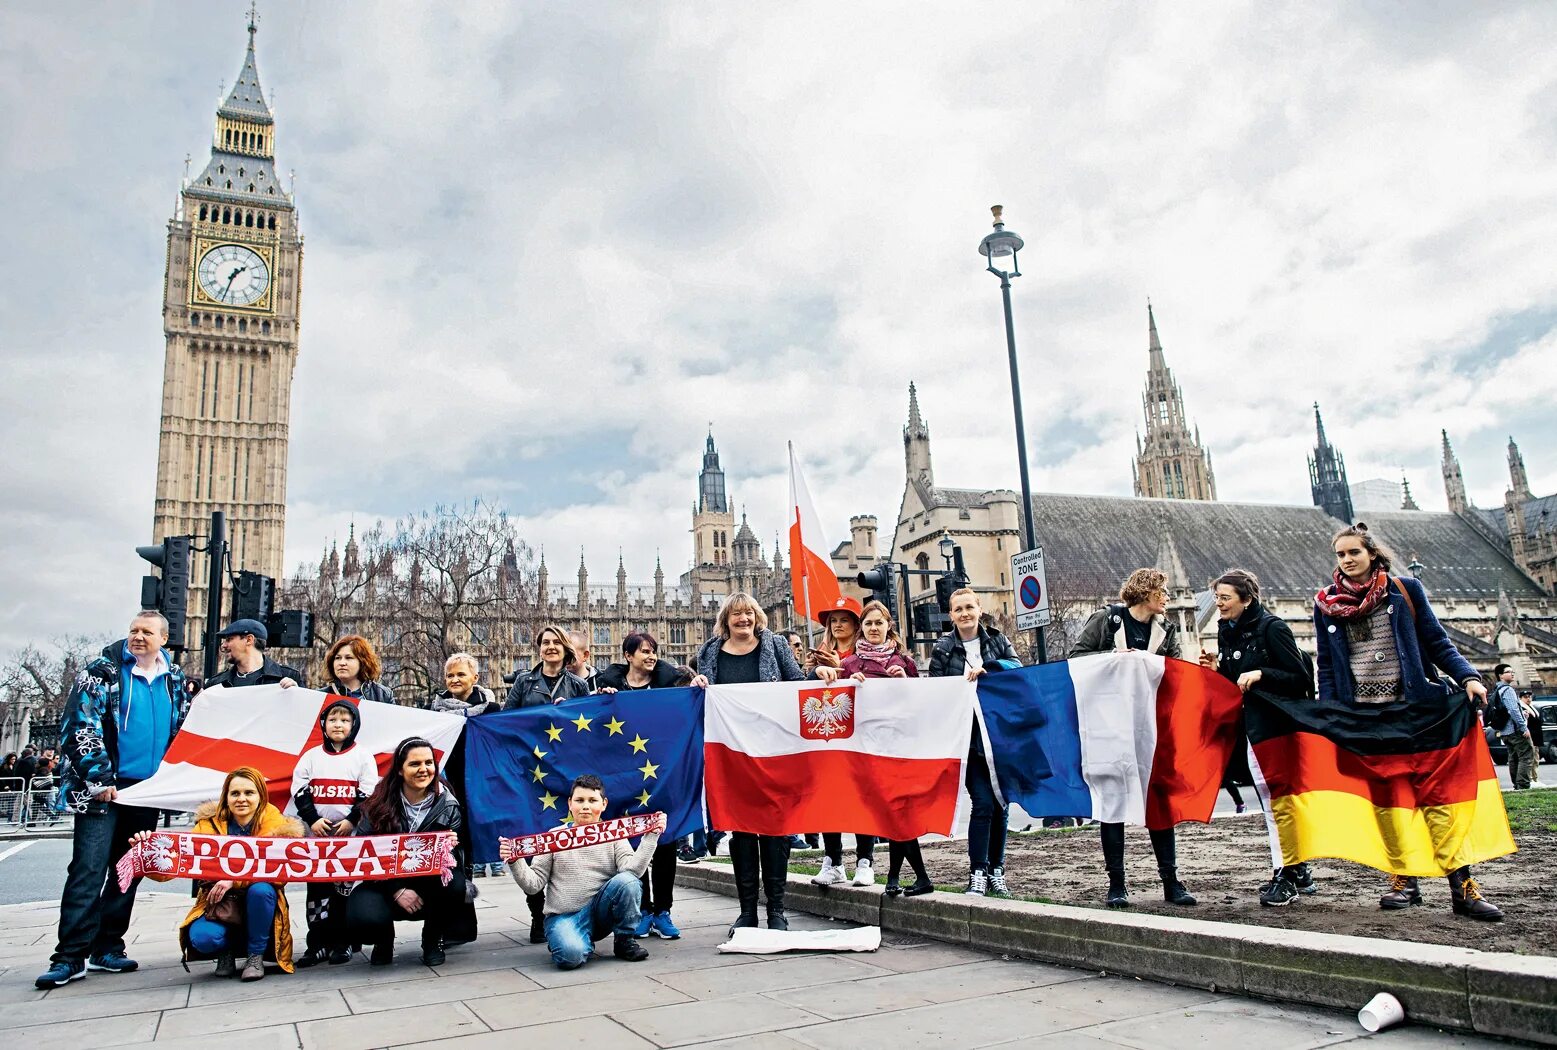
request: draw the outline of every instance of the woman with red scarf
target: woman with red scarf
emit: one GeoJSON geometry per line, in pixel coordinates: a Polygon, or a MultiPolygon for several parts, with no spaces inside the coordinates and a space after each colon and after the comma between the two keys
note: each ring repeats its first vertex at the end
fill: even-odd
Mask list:
{"type": "MultiPolygon", "coordinates": [[[[856,639],[853,652],[841,661],[841,672],[859,681],[869,678],[919,677],[918,667],[905,651],[900,637],[895,630],[889,610],[882,602],[872,600],[863,607],[860,637],[856,639]]],[[[911,896],[929,893],[935,888],[927,872],[918,840],[889,841],[889,867],[885,893],[890,897],[905,893],[911,896]],[[900,887],[899,876],[905,859],[909,861],[917,880],[905,891],[900,887]]],[[[861,841],[874,841],[865,836],[858,836],[861,841]]]]}
{"type": "MultiPolygon", "coordinates": [[[[1337,704],[1441,704],[1454,698],[1443,681],[1429,673],[1429,666],[1448,675],[1475,702],[1485,702],[1486,690],[1480,676],[1456,649],[1431,608],[1425,591],[1417,579],[1390,575],[1392,556],[1361,522],[1338,531],[1332,544],[1338,566],[1331,584],[1316,593],[1314,619],[1316,635],[1318,694],[1321,701],[1337,704]]],[[[1453,913],[1485,921],[1500,921],[1504,914],[1482,896],[1468,865],[1449,872],[1453,913]]],[[[1381,907],[1392,911],[1423,903],[1415,877],[1391,876],[1391,887],[1380,900],[1381,907]]]]}

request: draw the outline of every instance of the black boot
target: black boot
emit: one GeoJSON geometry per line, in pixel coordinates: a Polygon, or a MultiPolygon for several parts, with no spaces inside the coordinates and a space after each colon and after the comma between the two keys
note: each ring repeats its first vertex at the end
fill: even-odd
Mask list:
{"type": "Polygon", "coordinates": [[[1100,823],[1100,836],[1105,865],[1109,880],[1109,888],[1105,898],[1106,906],[1114,908],[1129,907],[1129,900],[1126,888],[1124,868],[1124,825],[1120,823],[1100,823]]]}
{"type": "Polygon", "coordinates": [[[789,926],[784,908],[790,850],[789,841],[780,837],[763,836],[759,840],[759,844],[763,887],[767,903],[767,927],[771,930],[788,930],[789,926]]]}
{"type": "Polygon", "coordinates": [[[1451,891],[1452,909],[1455,914],[1483,921],[1500,921],[1505,917],[1500,909],[1482,896],[1479,885],[1473,877],[1469,866],[1465,866],[1448,873],[1448,879],[1451,891]]]}
{"type": "Polygon", "coordinates": [[[1176,862],[1176,843],[1174,830],[1170,828],[1149,831],[1150,837],[1164,889],[1164,901],[1179,906],[1192,906],[1198,903],[1177,877],[1176,862]]]}
{"type": "Polygon", "coordinates": [[[526,899],[531,918],[529,941],[532,945],[546,943],[546,938],[544,926],[544,894],[527,895],[526,899]]]}
{"type": "Polygon", "coordinates": [[[617,934],[614,938],[613,954],[616,958],[631,962],[639,962],[648,958],[649,954],[633,936],[617,934]]]}
{"type": "Polygon", "coordinates": [[[437,926],[432,921],[428,920],[423,922],[423,928],[421,937],[422,959],[423,964],[430,967],[442,966],[446,960],[441,934],[437,926]]]}
{"type": "Polygon", "coordinates": [[[745,833],[735,833],[730,836],[729,849],[740,909],[738,917],[730,928],[731,935],[738,928],[758,927],[757,907],[761,878],[759,845],[757,836],[745,833]]]}

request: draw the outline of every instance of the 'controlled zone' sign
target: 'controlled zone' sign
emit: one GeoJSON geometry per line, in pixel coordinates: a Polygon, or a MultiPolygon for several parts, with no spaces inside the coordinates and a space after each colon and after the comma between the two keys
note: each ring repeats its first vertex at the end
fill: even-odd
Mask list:
{"type": "Polygon", "coordinates": [[[1013,555],[1011,559],[1011,570],[1016,603],[1016,628],[1020,631],[1048,626],[1051,622],[1049,595],[1042,547],[1013,555]]]}

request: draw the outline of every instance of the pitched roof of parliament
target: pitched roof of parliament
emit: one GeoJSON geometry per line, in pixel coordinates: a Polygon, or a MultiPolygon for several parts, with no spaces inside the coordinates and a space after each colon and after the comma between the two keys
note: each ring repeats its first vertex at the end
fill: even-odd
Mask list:
{"type": "MultiPolygon", "coordinates": [[[[1134,567],[1158,565],[1162,550],[1176,548],[1187,579],[1169,583],[1199,591],[1225,569],[1235,564],[1255,572],[1268,596],[1293,599],[1309,597],[1333,573],[1330,540],[1343,523],[1319,506],[1218,502],[1215,498],[1209,455],[1189,433],[1180,390],[1165,362],[1149,306],[1149,368],[1145,399],[1148,438],[1136,465],[1136,489],[1162,485],[1161,463],[1204,464],[1208,495],[1158,499],[1150,492],[1134,497],[1035,493],[1032,498],[1035,532],[1044,549],[1051,593],[1071,599],[1105,599],[1117,592],[1120,579],[1134,567]]],[[[1470,508],[1470,514],[1408,510],[1369,513],[1369,527],[1404,561],[1418,560],[1432,591],[1445,597],[1538,600],[1548,596],[1489,532],[1507,533],[1501,514],[1470,508]]],[[[921,414],[916,391],[911,384],[908,423],[904,431],[909,486],[924,508],[978,509],[1000,501],[1020,502],[1011,490],[937,487],[930,466],[929,429],[921,414]]],[[[1315,408],[1319,443],[1315,459],[1340,460],[1325,436],[1315,408]]],[[[1557,496],[1530,501],[1526,506],[1551,504],[1557,514],[1557,496]]]]}

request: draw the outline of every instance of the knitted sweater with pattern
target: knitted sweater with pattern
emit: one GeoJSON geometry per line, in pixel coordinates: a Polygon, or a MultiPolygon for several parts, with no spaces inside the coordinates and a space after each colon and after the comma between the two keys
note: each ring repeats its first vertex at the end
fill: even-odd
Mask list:
{"type": "Polygon", "coordinates": [[[523,860],[511,862],[509,867],[514,880],[526,894],[545,893],[544,913],[548,915],[572,914],[586,907],[610,878],[623,871],[641,877],[648,868],[659,839],[659,832],[651,832],[643,836],[637,849],[633,850],[627,840],[620,840],[534,857],[527,863],[523,860]]]}

